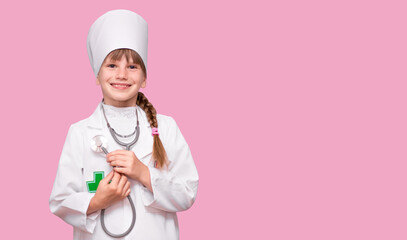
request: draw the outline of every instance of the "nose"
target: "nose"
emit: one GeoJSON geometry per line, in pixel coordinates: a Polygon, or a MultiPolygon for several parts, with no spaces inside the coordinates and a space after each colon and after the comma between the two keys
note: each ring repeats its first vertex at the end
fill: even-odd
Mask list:
{"type": "Polygon", "coordinates": [[[122,79],[126,80],[127,78],[127,72],[126,68],[118,67],[117,69],[117,73],[116,78],[118,79],[122,79]]]}

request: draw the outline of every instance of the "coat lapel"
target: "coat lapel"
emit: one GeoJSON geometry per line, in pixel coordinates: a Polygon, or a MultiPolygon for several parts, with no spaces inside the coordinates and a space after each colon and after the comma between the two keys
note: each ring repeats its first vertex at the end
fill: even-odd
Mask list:
{"type": "MultiPolygon", "coordinates": [[[[151,134],[151,128],[147,120],[145,112],[139,107],[137,107],[139,120],[140,133],[139,138],[137,142],[132,149],[135,153],[138,158],[146,164],[148,164],[149,159],[141,159],[152,153],[153,143],[153,137],[151,134]]],[[[101,108],[101,102],[99,104],[93,113],[88,119],[88,123],[87,124],[90,137],[91,136],[102,135],[106,136],[110,134],[107,127],[104,123],[103,114],[101,108]]]]}

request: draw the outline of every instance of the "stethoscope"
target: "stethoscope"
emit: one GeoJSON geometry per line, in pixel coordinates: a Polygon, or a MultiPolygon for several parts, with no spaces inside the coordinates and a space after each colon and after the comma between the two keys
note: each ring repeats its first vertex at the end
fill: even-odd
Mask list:
{"type": "MultiPolygon", "coordinates": [[[[135,128],[134,132],[128,135],[121,135],[116,132],[110,125],[106,117],[104,108],[103,107],[103,99],[102,101],[101,108],[105,119],[107,123],[107,126],[115,142],[122,146],[127,150],[130,150],[131,148],[138,140],[140,132],[139,125],[137,108],[136,107],[137,124],[135,128]],[[125,143],[119,140],[118,137],[125,138],[132,137],[130,136],[136,135],[134,139],[129,143],[125,143]]],[[[134,204],[130,195],[127,196],[127,197],[131,206],[132,212],[132,221],[130,227],[124,233],[120,234],[114,234],[107,230],[104,221],[105,209],[101,209],[101,224],[102,228],[105,232],[107,234],[112,237],[116,238],[120,238],[128,235],[133,228],[135,224],[136,216],[136,212],[134,204]]],[[[101,135],[97,135],[91,139],[91,149],[96,152],[103,152],[107,155],[109,153],[107,150],[107,138],[101,135]]]]}

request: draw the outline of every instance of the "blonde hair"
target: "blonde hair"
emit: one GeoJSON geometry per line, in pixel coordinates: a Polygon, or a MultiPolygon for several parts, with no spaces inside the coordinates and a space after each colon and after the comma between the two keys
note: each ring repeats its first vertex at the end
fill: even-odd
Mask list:
{"type": "MultiPolygon", "coordinates": [[[[124,55],[129,63],[129,59],[133,59],[132,60],[134,64],[139,64],[141,67],[146,78],[147,75],[145,66],[143,61],[139,54],[135,51],[130,49],[116,49],[109,53],[105,59],[105,60],[109,58],[114,61],[120,60],[124,55]]],[[[145,112],[149,123],[151,128],[157,128],[158,126],[156,109],[153,106],[148,100],[146,96],[142,92],[138,92],[137,100],[136,104],[145,112]]],[[[162,143],[158,135],[154,135],[154,141],[153,146],[152,157],[156,162],[156,167],[161,169],[168,164],[166,152],[162,143]]]]}

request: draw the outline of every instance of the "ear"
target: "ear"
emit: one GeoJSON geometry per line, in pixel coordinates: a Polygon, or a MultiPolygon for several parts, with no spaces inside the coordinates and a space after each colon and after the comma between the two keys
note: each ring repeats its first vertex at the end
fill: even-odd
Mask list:
{"type": "Polygon", "coordinates": [[[146,82],[147,78],[144,78],[144,80],[142,84],[141,83],[141,88],[145,88],[146,86],[146,82]]]}

